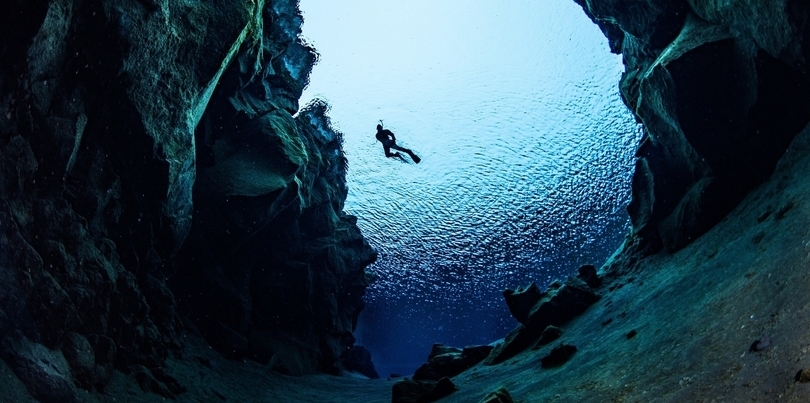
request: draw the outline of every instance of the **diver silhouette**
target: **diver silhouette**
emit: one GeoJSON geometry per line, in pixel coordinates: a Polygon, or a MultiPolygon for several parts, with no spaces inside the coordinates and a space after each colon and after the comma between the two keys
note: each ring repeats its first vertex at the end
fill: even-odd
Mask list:
{"type": "Polygon", "coordinates": [[[382,143],[386,157],[396,157],[405,161],[403,156],[397,152],[391,154],[390,149],[402,151],[408,154],[414,162],[418,164],[422,160],[411,150],[397,145],[395,135],[389,130],[383,128],[382,124],[379,124],[375,127],[377,128],[376,139],[382,143]]]}

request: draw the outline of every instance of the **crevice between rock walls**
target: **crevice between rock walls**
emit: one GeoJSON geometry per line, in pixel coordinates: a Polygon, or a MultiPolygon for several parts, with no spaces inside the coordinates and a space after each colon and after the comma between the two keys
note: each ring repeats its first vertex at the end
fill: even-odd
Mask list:
{"type": "Polygon", "coordinates": [[[37,400],[74,401],[77,387],[102,392],[115,370],[129,374],[144,390],[172,398],[184,389],[162,366],[167,357],[179,354],[183,331],[199,331],[226,356],[251,358],[286,373],[342,372],[344,354],[350,349],[365,287],[373,280],[364,268],[377,258],[355,224],[357,219],[344,213],[346,163],[339,134],[330,129],[325,105],[319,102],[298,113],[298,101],[317,54],[299,39],[302,20],[295,1],[57,0],[37,2],[10,0],[0,4],[0,248],[0,356],[37,400]]]}

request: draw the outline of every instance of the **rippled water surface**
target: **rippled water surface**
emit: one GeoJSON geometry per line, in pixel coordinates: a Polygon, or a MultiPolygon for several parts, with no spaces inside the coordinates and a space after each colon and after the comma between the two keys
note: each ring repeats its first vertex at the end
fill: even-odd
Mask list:
{"type": "Polygon", "coordinates": [[[628,226],[624,209],[629,200],[629,181],[639,130],[619,98],[617,83],[622,70],[621,57],[610,54],[605,38],[572,0],[442,1],[413,0],[406,2],[301,0],[305,36],[322,54],[301,104],[317,96],[330,102],[333,125],[345,135],[345,147],[349,162],[349,194],[345,210],[359,217],[358,224],[380,257],[370,269],[380,278],[369,289],[356,335],[360,344],[368,347],[381,374],[412,372],[426,357],[434,341],[457,346],[488,343],[502,337],[516,325],[503,303],[502,290],[535,281],[542,287],[554,279],[572,275],[581,264],[601,264],[619,246],[628,226]],[[419,165],[387,159],[373,134],[379,119],[396,134],[399,144],[414,149],[423,160],[419,165]]]}

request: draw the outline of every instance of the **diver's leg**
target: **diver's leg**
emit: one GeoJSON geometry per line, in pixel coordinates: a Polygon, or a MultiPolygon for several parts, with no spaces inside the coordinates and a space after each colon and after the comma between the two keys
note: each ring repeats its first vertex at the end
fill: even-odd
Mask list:
{"type": "Polygon", "coordinates": [[[390,148],[408,153],[409,154],[411,154],[411,150],[401,147],[394,143],[395,144],[390,145],[390,148]]]}
{"type": "Polygon", "coordinates": [[[396,153],[391,153],[390,150],[391,147],[387,146],[383,146],[386,157],[390,158],[392,157],[396,157],[400,154],[396,153]]]}
{"type": "Polygon", "coordinates": [[[394,144],[390,147],[397,150],[402,151],[407,153],[415,163],[419,163],[422,159],[420,158],[409,149],[401,147],[395,144],[394,144]]]}

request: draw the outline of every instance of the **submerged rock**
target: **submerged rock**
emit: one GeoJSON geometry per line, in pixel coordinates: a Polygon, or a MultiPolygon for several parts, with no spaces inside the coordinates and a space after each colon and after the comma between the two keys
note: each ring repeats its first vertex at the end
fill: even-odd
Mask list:
{"type": "Polygon", "coordinates": [[[578,269],[578,273],[577,277],[585,282],[589,287],[594,288],[599,288],[603,281],[601,277],[597,274],[596,266],[591,265],[583,265],[578,269]]]}
{"type": "Polygon", "coordinates": [[[503,387],[499,387],[498,389],[490,393],[483,398],[479,403],[515,403],[511,396],[507,389],[503,387]]]}
{"type": "Polygon", "coordinates": [[[76,402],[76,391],[72,381],[72,375],[67,361],[60,351],[52,351],[41,344],[32,342],[20,334],[4,340],[2,348],[2,357],[9,365],[15,374],[23,383],[31,396],[44,403],[69,403],[76,402]]]}
{"type": "Polygon", "coordinates": [[[520,287],[516,290],[508,289],[503,292],[504,297],[508,308],[512,316],[521,324],[525,324],[532,309],[539,300],[543,297],[544,293],[540,291],[535,283],[531,283],[528,287],[520,287]]]}
{"type": "Polygon", "coordinates": [[[544,295],[532,308],[526,320],[525,325],[521,324],[506,336],[503,343],[498,344],[485,361],[486,366],[500,363],[536,344],[545,330],[551,325],[558,326],[564,324],[582,313],[591,305],[600,299],[600,296],[591,291],[589,286],[579,279],[570,277],[565,283],[553,283],[544,295]]]}
{"type": "Polygon", "coordinates": [[[562,330],[555,326],[551,325],[546,328],[541,334],[540,338],[538,339],[533,349],[538,349],[558,339],[562,336],[562,330]]]}
{"type": "Polygon", "coordinates": [[[463,372],[481,362],[487,357],[494,347],[486,345],[480,346],[469,346],[462,349],[444,346],[443,344],[434,344],[428,357],[428,361],[417,369],[413,375],[413,379],[418,380],[439,380],[445,377],[451,378],[463,372]]]}
{"type": "Polygon", "coordinates": [[[771,344],[771,339],[767,336],[765,336],[761,338],[754,341],[750,347],[749,351],[753,352],[757,352],[765,350],[769,348],[771,344]]]}
{"type": "Polygon", "coordinates": [[[380,377],[372,361],[371,354],[367,348],[356,345],[351,347],[343,354],[342,361],[344,368],[349,371],[354,371],[366,376],[371,379],[379,379],[380,377]]]}
{"type": "Polygon", "coordinates": [[[94,384],[94,376],[96,363],[95,356],[95,352],[86,337],[76,333],[69,333],[61,349],[72,371],[73,376],[79,386],[90,391],[94,384]]]}
{"type": "Polygon", "coordinates": [[[567,362],[577,351],[576,347],[572,345],[561,344],[552,349],[549,354],[541,358],[541,366],[544,368],[551,368],[560,366],[567,362]]]}
{"type": "Polygon", "coordinates": [[[795,381],[799,383],[810,383],[810,368],[805,368],[799,371],[798,371],[795,377],[795,381]]]}
{"type": "Polygon", "coordinates": [[[427,403],[436,401],[457,391],[458,389],[449,378],[445,377],[437,381],[431,380],[416,380],[406,379],[395,383],[392,388],[392,403],[427,403]]]}
{"type": "Polygon", "coordinates": [[[150,369],[140,365],[134,365],[128,368],[128,373],[132,376],[143,391],[147,392],[151,392],[170,399],[176,400],[176,396],[186,390],[180,385],[177,380],[166,374],[161,368],[150,369]]]}

